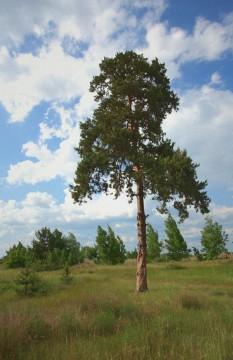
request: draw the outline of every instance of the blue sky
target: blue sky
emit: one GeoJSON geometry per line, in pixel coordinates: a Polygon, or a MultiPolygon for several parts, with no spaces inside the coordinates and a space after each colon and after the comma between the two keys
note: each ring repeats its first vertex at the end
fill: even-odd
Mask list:
{"type": "MultiPolygon", "coordinates": [[[[198,175],[200,180],[208,180],[208,193],[211,198],[210,215],[221,224],[229,236],[229,249],[233,251],[233,162],[232,158],[233,106],[233,5],[231,0],[116,0],[68,1],[42,0],[38,3],[27,0],[0,0],[0,221],[0,257],[11,246],[19,241],[26,245],[30,244],[36,231],[42,227],[57,228],[65,233],[73,232],[82,245],[94,243],[98,224],[105,228],[109,224],[123,239],[128,249],[135,248],[137,241],[136,216],[136,204],[129,204],[124,194],[117,200],[100,195],[82,206],[74,205],[69,192],[69,186],[73,181],[78,158],[74,150],[79,141],[79,122],[91,116],[96,105],[88,89],[93,76],[98,74],[98,66],[104,56],[113,57],[118,51],[133,50],[144,55],[150,60],[156,57],[166,65],[172,88],[180,96],[180,110],[168,116],[164,123],[164,131],[179,147],[186,148],[190,157],[199,164],[198,175]]],[[[191,210],[189,219],[180,225],[180,229],[189,246],[200,247],[200,232],[204,224],[204,217],[191,210]]],[[[150,214],[149,221],[159,232],[161,241],[164,237],[164,217],[156,212],[156,203],[146,198],[146,212],[150,214]]]]}

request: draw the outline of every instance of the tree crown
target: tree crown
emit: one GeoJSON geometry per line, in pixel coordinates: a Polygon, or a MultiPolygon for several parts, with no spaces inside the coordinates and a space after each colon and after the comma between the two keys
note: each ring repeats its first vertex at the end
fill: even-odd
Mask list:
{"type": "Polygon", "coordinates": [[[166,230],[165,228],[165,230],[167,237],[165,241],[165,247],[168,251],[168,257],[173,260],[179,260],[185,257],[189,256],[190,251],[187,246],[187,244],[182,235],[180,231],[174,218],[173,218],[170,213],[165,221],[166,230]]]}
{"type": "Polygon", "coordinates": [[[202,231],[201,232],[201,243],[203,247],[203,251],[206,255],[208,259],[212,259],[216,257],[218,255],[223,252],[228,252],[226,246],[228,239],[228,234],[222,229],[222,225],[215,221],[209,216],[208,215],[205,219],[205,226],[204,226],[202,231]]]}
{"type": "Polygon", "coordinates": [[[162,123],[166,116],[174,110],[178,110],[179,100],[177,96],[170,88],[170,84],[164,64],[160,64],[156,57],[150,64],[146,58],[131,51],[123,53],[119,53],[113,58],[105,58],[100,65],[100,74],[94,77],[90,86],[90,91],[95,93],[95,99],[99,104],[93,115],[92,119],[80,124],[81,132],[81,139],[77,151],[81,158],[76,171],[75,185],[70,187],[74,202],[83,203],[87,197],[91,199],[93,194],[101,192],[113,193],[117,198],[124,190],[131,201],[136,194],[134,184],[139,182],[143,183],[143,196],[150,195],[161,204],[160,209],[165,210],[167,202],[173,202],[182,219],[188,216],[187,207],[192,205],[204,213],[208,211],[209,200],[204,189],[207,183],[198,181],[196,173],[197,164],[194,164],[185,151],[174,148],[174,143],[167,139],[162,129],[162,123]]]}

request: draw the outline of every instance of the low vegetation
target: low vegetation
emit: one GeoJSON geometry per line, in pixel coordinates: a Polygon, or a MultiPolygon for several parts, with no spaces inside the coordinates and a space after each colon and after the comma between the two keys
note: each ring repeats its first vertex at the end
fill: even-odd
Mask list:
{"type": "Polygon", "coordinates": [[[40,273],[40,280],[48,285],[48,292],[35,296],[19,296],[15,290],[17,285],[14,281],[21,276],[22,283],[31,274],[22,274],[20,269],[8,269],[4,264],[0,264],[0,359],[18,360],[41,359],[61,360],[65,359],[112,360],[162,359],[171,360],[181,359],[232,360],[233,326],[233,262],[229,260],[199,261],[189,261],[148,264],[148,279],[150,292],[139,294],[132,289],[135,273],[135,260],[129,260],[120,265],[98,265],[91,261],[85,261],[81,264],[54,271],[45,271],[40,273]],[[60,278],[69,278],[73,278],[68,287],[60,278]]]}

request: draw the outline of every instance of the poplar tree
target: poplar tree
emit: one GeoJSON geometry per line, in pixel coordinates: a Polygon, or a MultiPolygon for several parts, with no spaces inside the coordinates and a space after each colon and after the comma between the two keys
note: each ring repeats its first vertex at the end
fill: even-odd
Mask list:
{"type": "Polygon", "coordinates": [[[169,214],[165,222],[167,239],[165,241],[165,247],[168,251],[168,258],[172,260],[180,260],[189,256],[190,252],[190,251],[187,246],[187,244],[182,235],[178,227],[176,222],[173,217],[169,214]]]}
{"type": "Polygon", "coordinates": [[[159,238],[158,233],[156,230],[154,230],[151,224],[148,224],[147,227],[147,262],[150,262],[155,259],[160,257],[161,251],[163,246],[161,242],[159,242],[159,238]]]}
{"type": "Polygon", "coordinates": [[[117,199],[123,191],[132,202],[136,197],[137,205],[138,249],[137,264],[137,276],[136,291],[141,292],[148,290],[146,264],[146,216],[144,206],[145,195],[150,195],[158,204],[159,211],[166,211],[166,204],[172,202],[182,221],[188,216],[188,207],[192,206],[203,213],[208,212],[209,198],[204,190],[207,183],[198,181],[196,173],[197,164],[193,163],[185,151],[174,147],[174,143],[165,137],[162,127],[163,120],[174,110],[178,110],[179,100],[177,96],[170,88],[170,84],[164,64],[159,63],[157,58],[149,62],[147,58],[132,51],[118,52],[114,58],[105,58],[100,64],[100,74],[94,77],[90,84],[90,91],[94,93],[98,106],[94,111],[93,116],[80,124],[81,132],[79,145],[76,150],[80,158],[75,175],[74,183],[71,187],[71,193],[75,203],[82,204],[87,198],[91,199],[94,194],[102,192],[107,194],[113,193],[117,199]]]}
{"type": "Polygon", "coordinates": [[[210,260],[216,258],[219,254],[228,252],[226,246],[228,239],[228,234],[223,230],[222,225],[215,221],[210,217],[209,216],[205,218],[205,226],[204,226],[202,231],[201,232],[201,244],[203,247],[202,251],[203,251],[206,256],[207,259],[210,260]]]}
{"type": "Polygon", "coordinates": [[[108,226],[108,230],[107,232],[100,226],[99,225],[97,231],[96,244],[97,258],[99,262],[104,263],[112,264],[113,265],[117,264],[122,263],[125,261],[126,256],[126,252],[125,247],[123,242],[119,236],[116,236],[114,232],[110,226],[108,226]]]}

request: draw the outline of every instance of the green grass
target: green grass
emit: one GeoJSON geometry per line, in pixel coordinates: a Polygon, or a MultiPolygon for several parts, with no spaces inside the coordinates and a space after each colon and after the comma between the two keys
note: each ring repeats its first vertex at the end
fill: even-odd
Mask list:
{"type": "Polygon", "coordinates": [[[149,292],[141,294],[135,293],[135,262],[131,261],[119,266],[100,266],[89,262],[70,268],[74,280],[69,287],[61,283],[61,271],[44,272],[39,275],[49,283],[49,294],[43,297],[27,298],[18,296],[14,289],[14,281],[20,270],[8,270],[0,265],[0,360],[39,360],[43,359],[58,360],[72,359],[105,360],[151,360],[157,359],[166,360],[232,360],[233,328],[233,263],[227,260],[218,261],[148,264],[148,276],[149,292]]]}

